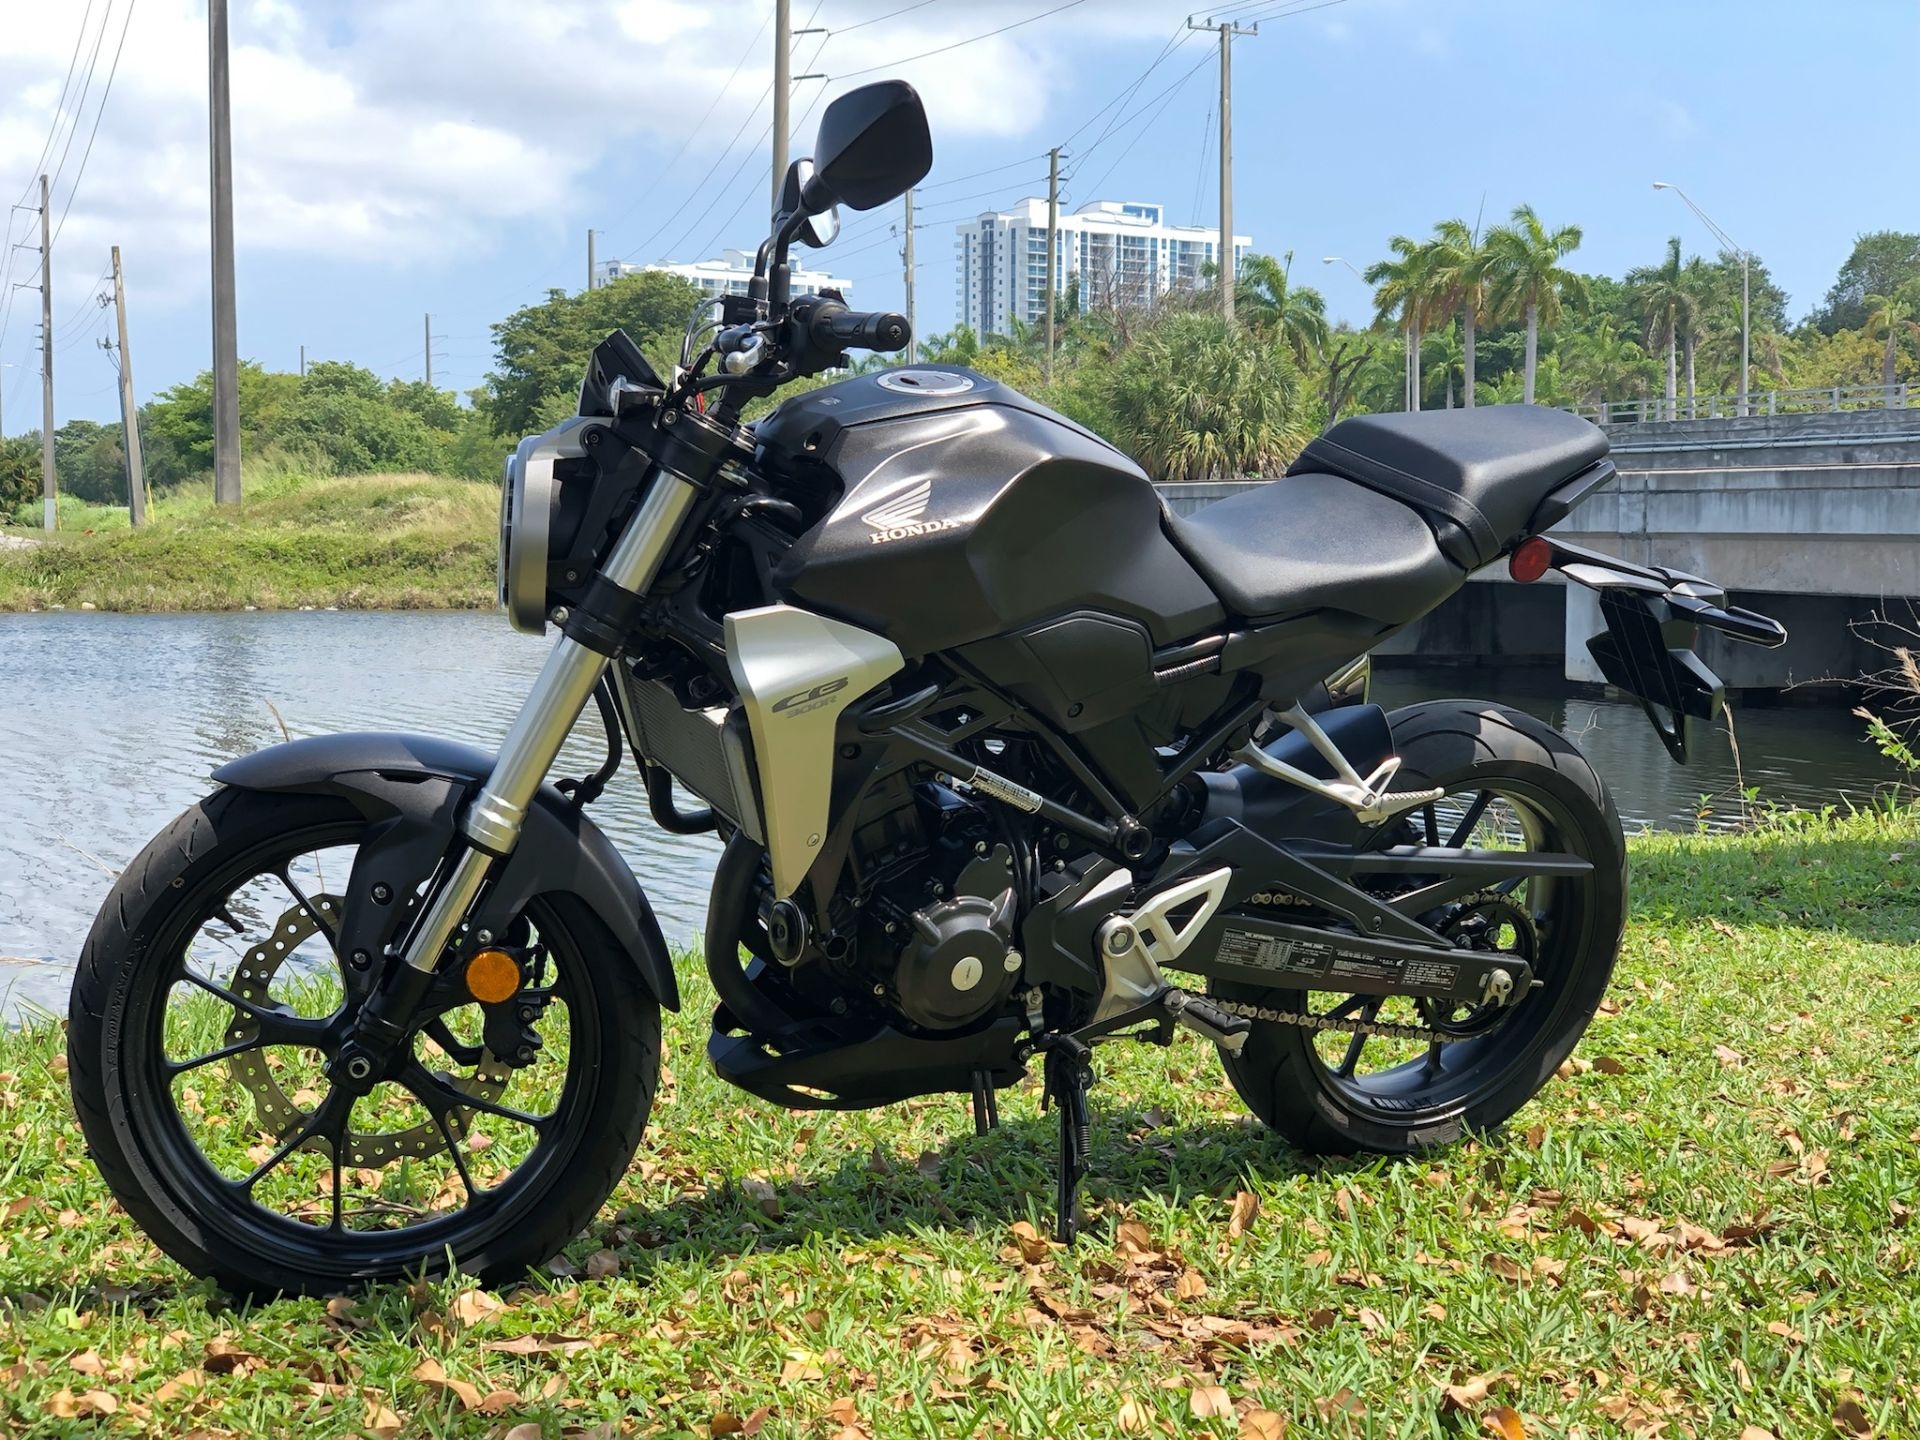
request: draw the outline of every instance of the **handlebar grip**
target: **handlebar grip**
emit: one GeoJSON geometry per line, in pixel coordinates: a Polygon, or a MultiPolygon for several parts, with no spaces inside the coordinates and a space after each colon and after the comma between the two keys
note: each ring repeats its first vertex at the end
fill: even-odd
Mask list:
{"type": "Polygon", "coordinates": [[[854,311],[832,301],[817,306],[809,320],[809,333],[815,342],[840,348],[860,348],[883,352],[896,352],[904,349],[910,341],[911,331],[906,318],[894,312],[854,311]]]}

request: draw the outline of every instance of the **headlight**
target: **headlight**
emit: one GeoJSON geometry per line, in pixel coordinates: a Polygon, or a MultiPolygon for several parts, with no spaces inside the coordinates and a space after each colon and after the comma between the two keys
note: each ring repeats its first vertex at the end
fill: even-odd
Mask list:
{"type": "Polygon", "coordinates": [[[554,472],[556,462],[585,455],[579,434],[593,421],[576,416],[543,433],[523,439],[505,464],[502,487],[498,564],[498,598],[514,629],[538,636],[545,632],[549,551],[559,491],[554,472]]]}

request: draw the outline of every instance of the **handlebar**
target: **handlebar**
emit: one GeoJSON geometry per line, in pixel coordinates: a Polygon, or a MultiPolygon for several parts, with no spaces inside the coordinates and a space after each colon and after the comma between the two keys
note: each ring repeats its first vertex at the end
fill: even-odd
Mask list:
{"type": "MultiPolygon", "coordinates": [[[[839,301],[821,298],[806,306],[800,317],[810,341],[824,348],[842,349],[859,348],[882,352],[895,352],[905,349],[912,336],[906,319],[897,313],[851,310],[839,301]]],[[[799,312],[805,302],[796,302],[794,309],[799,312]]]]}

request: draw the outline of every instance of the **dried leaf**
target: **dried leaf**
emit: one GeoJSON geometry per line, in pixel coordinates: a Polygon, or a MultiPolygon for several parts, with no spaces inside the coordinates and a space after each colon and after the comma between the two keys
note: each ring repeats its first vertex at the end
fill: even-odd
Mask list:
{"type": "Polygon", "coordinates": [[[404,1424],[402,1417],[375,1398],[367,1397],[362,1429],[371,1432],[382,1440],[392,1440],[401,1434],[404,1424]]]}
{"type": "Polygon", "coordinates": [[[543,1440],[543,1427],[536,1422],[522,1422],[506,1431],[500,1440],[543,1440]]]}
{"type": "Polygon", "coordinates": [[[1732,1068],[1745,1064],[1745,1056],[1723,1044],[1716,1044],[1713,1048],[1713,1053],[1716,1059],[1723,1067],[1732,1068]]]}
{"type": "Polygon", "coordinates": [[[1600,1073],[1611,1075],[1621,1075],[1626,1073],[1626,1067],[1621,1061],[1609,1056],[1600,1056],[1593,1059],[1593,1069],[1600,1073]]]}
{"type": "Polygon", "coordinates": [[[1482,1415],[1482,1428],[1492,1435],[1497,1436],[1502,1440],[1526,1440],[1526,1428],[1522,1418],[1518,1412],[1507,1406],[1497,1406],[1482,1415]]]}
{"type": "Polygon", "coordinates": [[[109,1392],[97,1389],[89,1389],[77,1395],[69,1389],[63,1388],[45,1402],[47,1410],[57,1418],[97,1418],[114,1415],[120,1407],[120,1401],[109,1392]]]}
{"type": "Polygon", "coordinates": [[[484,1342],[480,1348],[484,1350],[524,1356],[553,1353],[570,1355],[592,1347],[593,1341],[549,1332],[534,1332],[499,1341],[484,1342]]]}
{"type": "Polygon", "coordinates": [[[1189,1411],[1195,1419],[1206,1419],[1232,1414],[1232,1401],[1228,1392],[1223,1386],[1209,1385],[1194,1388],[1188,1394],[1189,1411]]]}
{"type": "Polygon", "coordinates": [[[1117,1413],[1116,1420],[1117,1427],[1122,1433],[1131,1434],[1141,1433],[1148,1429],[1150,1424],[1150,1415],[1147,1409],[1131,1396],[1122,1401],[1117,1413]]]}
{"type": "Polygon", "coordinates": [[[473,1383],[453,1379],[447,1376],[439,1362],[429,1357],[416,1366],[412,1373],[414,1378],[430,1389],[454,1395],[460,1403],[463,1409],[472,1410],[479,1406],[482,1394],[473,1383]]]}
{"type": "Polygon", "coordinates": [[[1239,1433],[1243,1440],[1284,1440],[1287,1429],[1287,1419],[1277,1412],[1264,1409],[1254,1409],[1242,1416],[1239,1433]]]}
{"type": "Polygon", "coordinates": [[[183,1371],[161,1385],[154,1393],[153,1399],[156,1404],[169,1404],[187,1392],[197,1390],[205,1386],[208,1377],[204,1370],[194,1367],[183,1371]]]}
{"type": "Polygon", "coordinates": [[[713,1416],[709,1421],[708,1430],[709,1436],[716,1440],[721,1437],[744,1433],[745,1427],[744,1421],[739,1417],[730,1413],[721,1413],[713,1416]]]}
{"type": "Polygon", "coordinates": [[[1204,1277],[1197,1271],[1190,1268],[1182,1272],[1175,1284],[1175,1293],[1178,1298],[1185,1300],[1200,1298],[1208,1292],[1208,1284],[1204,1277]]]}
{"type": "Polygon", "coordinates": [[[1123,1254],[1140,1254],[1153,1252],[1151,1236],[1144,1224],[1130,1220],[1121,1223],[1115,1230],[1114,1242],[1116,1250],[1123,1254]]]}
{"type": "Polygon", "coordinates": [[[1365,1414],[1365,1404],[1348,1388],[1344,1387],[1330,1397],[1315,1398],[1314,1404],[1323,1419],[1330,1420],[1343,1415],[1359,1418],[1365,1414]]]}
{"type": "Polygon", "coordinates": [[[788,1349],[780,1374],[781,1383],[792,1383],[824,1379],[824,1373],[820,1363],[823,1357],[819,1353],[800,1347],[788,1349]]]}
{"type": "Polygon", "coordinates": [[[585,1277],[590,1280],[603,1280],[617,1275],[621,1267],[618,1255],[612,1249],[602,1248],[593,1252],[585,1261],[585,1277]]]}
{"type": "Polygon", "coordinates": [[[1239,1191],[1233,1200],[1228,1225],[1228,1233],[1231,1238],[1237,1238],[1245,1234],[1252,1226],[1258,1217],[1260,1208],[1257,1196],[1250,1191],[1239,1191]]]}
{"type": "Polygon", "coordinates": [[[1459,1383],[1442,1386],[1442,1413],[1467,1412],[1476,1408],[1487,1400],[1494,1384],[1502,1377],[1498,1372],[1471,1377],[1459,1383]]]}
{"type": "Polygon", "coordinates": [[[1658,1288],[1660,1293],[1671,1296],[1685,1296],[1694,1293],[1695,1287],[1685,1272],[1680,1270],[1673,1270],[1659,1280],[1658,1288]]]}
{"type": "Polygon", "coordinates": [[[1739,1436],[1739,1440],[1778,1440],[1774,1433],[1762,1427],[1750,1424],[1743,1426],[1739,1436]]]}
{"type": "Polygon", "coordinates": [[[1873,1423],[1855,1396],[1844,1396],[1834,1407],[1831,1418],[1836,1427],[1849,1434],[1864,1437],[1873,1434],[1873,1423]]]}
{"type": "Polygon", "coordinates": [[[1046,1258],[1049,1252],[1049,1244],[1028,1220],[1020,1220],[1011,1225],[1011,1233],[1022,1257],[1027,1263],[1034,1264],[1046,1258]]]}
{"type": "MultiPolygon", "coordinates": [[[[477,1289],[468,1289],[455,1296],[448,1309],[457,1321],[464,1325],[475,1325],[491,1319],[506,1311],[508,1307],[499,1298],[488,1291],[477,1289]]],[[[330,1302],[329,1315],[333,1313],[330,1302]]]]}
{"type": "Polygon", "coordinates": [[[773,1185],[763,1177],[748,1176],[739,1181],[741,1190],[760,1212],[768,1218],[779,1218],[782,1212],[781,1201],[773,1185]]]}

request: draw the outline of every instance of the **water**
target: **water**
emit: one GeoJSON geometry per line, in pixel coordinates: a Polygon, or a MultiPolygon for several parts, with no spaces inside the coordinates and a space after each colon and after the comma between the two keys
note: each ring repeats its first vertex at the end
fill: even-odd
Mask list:
{"type": "MultiPolygon", "coordinates": [[[[31,1003],[63,1011],[69,969],[116,870],[158,829],[208,788],[207,773],[228,759],[294,736],[353,729],[416,729],[494,747],[545,657],[549,642],[518,635],[492,614],[305,612],[170,616],[125,616],[83,613],[0,616],[0,753],[8,757],[0,790],[0,958],[0,1014],[31,1003]]],[[[1732,760],[1724,734],[1703,736],[1695,763],[1684,770],[1670,763],[1636,708],[1576,697],[1539,671],[1455,670],[1434,674],[1388,671],[1375,688],[1387,706],[1440,695],[1485,695],[1528,709],[1576,738],[1611,784],[1628,827],[1694,827],[1701,793],[1710,793],[1709,824],[1731,824],[1739,811],[1732,760]]],[[[1844,713],[1754,709],[1738,721],[1747,781],[1773,801],[1818,806],[1845,792],[1864,797],[1892,776],[1844,713]]],[[[638,785],[624,772],[591,811],[644,881],[670,942],[690,941],[703,925],[707,882],[719,848],[710,838],[666,836],[652,827],[638,785]]],[[[565,755],[568,773],[585,774],[601,755],[592,711],[565,755]]]]}

